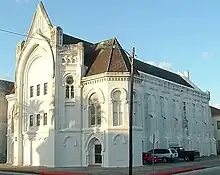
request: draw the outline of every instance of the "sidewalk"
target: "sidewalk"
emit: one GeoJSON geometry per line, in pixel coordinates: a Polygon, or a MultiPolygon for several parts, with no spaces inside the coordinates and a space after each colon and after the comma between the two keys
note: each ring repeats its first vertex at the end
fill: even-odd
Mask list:
{"type": "MultiPolygon", "coordinates": [[[[15,166],[4,164],[0,164],[0,171],[15,172],[34,174],[39,174],[43,172],[51,172],[50,175],[53,172],[63,172],[70,173],[67,175],[124,175],[128,174],[128,168],[112,168],[92,167],[88,167],[66,168],[52,168],[44,167],[22,166],[15,166]]],[[[153,172],[157,173],[162,172],[166,172],[184,170],[192,170],[196,168],[200,168],[218,166],[220,165],[220,159],[219,155],[214,157],[210,157],[200,158],[200,160],[196,160],[193,162],[187,162],[169,163],[165,164],[161,163],[160,164],[156,164],[154,168],[155,171],[153,171],[153,166],[151,165],[136,167],[133,168],[133,174],[135,175],[152,174],[153,172]]]]}

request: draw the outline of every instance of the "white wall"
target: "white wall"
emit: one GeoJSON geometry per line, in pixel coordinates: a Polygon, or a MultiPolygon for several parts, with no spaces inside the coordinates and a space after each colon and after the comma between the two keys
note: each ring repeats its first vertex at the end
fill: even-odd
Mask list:
{"type": "Polygon", "coordinates": [[[216,140],[216,145],[217,149],[220,149],[220,145],[218,145],[218,141],[220,144],[220,129],[217,128],[217,121],[220,121],[220,115],[215,115],[217,116],[213,116],[212,119],[214,130],[214,136],[216,140]]]}

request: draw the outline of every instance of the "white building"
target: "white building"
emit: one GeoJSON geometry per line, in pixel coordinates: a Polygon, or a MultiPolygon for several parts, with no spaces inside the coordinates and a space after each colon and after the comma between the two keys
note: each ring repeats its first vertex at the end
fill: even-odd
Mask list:
{"type": "Polygon", "coordinates": [[[9,81],[4,80],[0,80],[0,163],[5,163],[6,159],[7,141],[7,136],[6,138],[7,130],[7,110],[8,104],[6,99],[6,95],[8,95],[13,89],[13,87],[14,83],[9,81]]]}
{"type": "MultiPolygon", "coordinates": [[[[116,38],[94,44],[65,34],[60,27],[53,26],[41,2],[37,8],[29,31],[27,40],[19,43],[17,47],[16,58],[16,64],[15,93],[7,97],[9,108],[14,110],[8,112],[8,116],[13,115],[13,125],[9,121],[8,126],[12,127],[9,139],[11,143],[8,147],[11,153],[7,160],[15,165],[53,166],[77,166],[100,165],[104,167],[128,166],[128,135],[129,93],[129,76],[130,64],[127,56],[118,42],[116,38]]],[[[215,141],[213,135],[211,113],[209,107],[210,94],[202,91],[190,82],[189,78],[161,69],[135,59],[134,110],[134,122],[133,133],[135,137],[133,141],[134,149],[133,162],[135,166],[142,165],[142,151],[146,151],[152,148],[152,134],[156,133],[156,147],[165,148],[172,144],[181,145],[188,149],[199,149],[202,155],[216,154],[215,141]]]]}
{"type": "Polygon", "coordinates": [[[212,106],[210,106],[211,110],[213,123],[214,131],[214,136],[216,140],[216,144],[218,155],[220,152],[220,109],[216,108],[212,106]]]}

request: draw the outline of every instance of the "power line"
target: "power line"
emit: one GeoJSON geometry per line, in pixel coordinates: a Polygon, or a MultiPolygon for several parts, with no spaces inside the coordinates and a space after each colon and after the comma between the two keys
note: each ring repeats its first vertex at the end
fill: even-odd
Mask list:
{"type": "MultiPolygon", "coordinates": [[[[0,32],[2,32],[15,35],[24,37],[31,38],[39,40],[46,40],[44,39],[38,38],[26,35],[27,34],[22,34],[17,32],[11,31],[6,29],[0,28],[0,32]]],[[[129,55],[131,51],[128,49],[124,49],[119,47],[115,47],[115,45],[104,43],[103,44],[104,47],[102,48],[113,49],[111,48],[116,49],[123,50],[128,54],[129,52],[129,55]]],[[[142,58],[138,57],[135,53],[135,57],[140,59],[142,58]]],[[[49,31],[47,30],[41,33],[46,33],[44,32],[49,31]]],[[[99,44],[101,44],[100,42],[99,44]]]]}
{"type": "MultiPolygon", "coordinates": [[[[20,36],[27,37],[27,39],[30,38],[41,40],[43,40],[45,39],[37,38],[23,34],[16,32],[4,29],[0,28],[0,31],[6,33],[15,35],[20,36]]],[[[46,33],[44,32],[49,31],[47,30],[41,33],[46,33]]]]}
{"type": "Polygon", "coordinates": [[[26,35],[15,32],[7,30],[0,28],[0,31],[7,33],[8,33],[12,34],[26,37],[26,35]]]}

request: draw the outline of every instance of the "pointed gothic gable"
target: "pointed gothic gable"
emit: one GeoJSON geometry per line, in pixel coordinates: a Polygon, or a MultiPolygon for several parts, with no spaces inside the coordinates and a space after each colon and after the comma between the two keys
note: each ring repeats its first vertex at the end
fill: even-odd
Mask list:
{"type": "Polygon", "coordinates": [[[45,33],[50,31],[50,28],[51,30],[53,26],[48,16],[44,6],[41,0],[40,3],[38,5],[32,21],[31,26],[28,33],[28,38],[34,33],[38,30],[40,30],[44,35],[45,33]]]}

